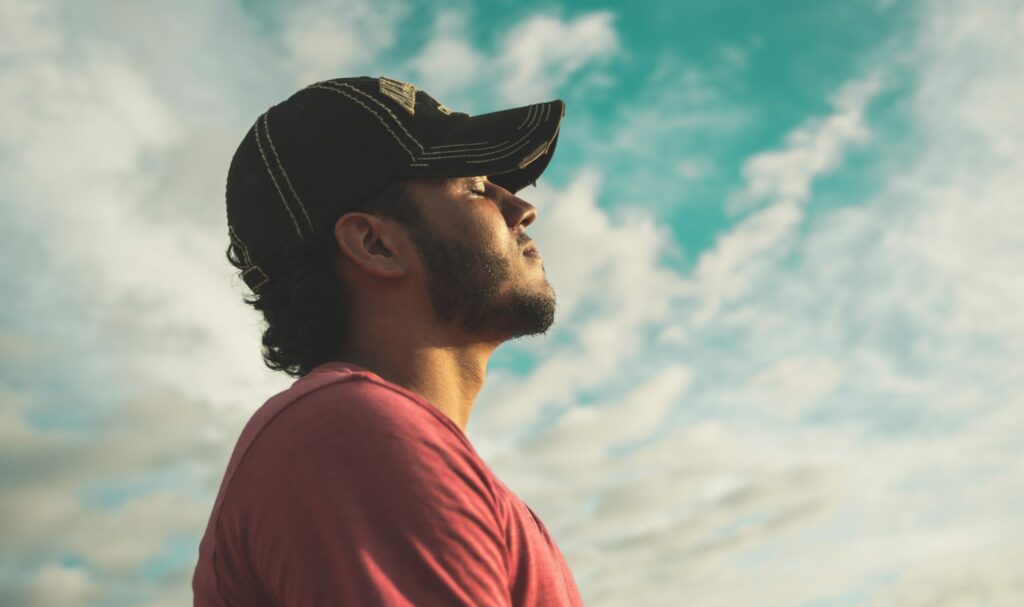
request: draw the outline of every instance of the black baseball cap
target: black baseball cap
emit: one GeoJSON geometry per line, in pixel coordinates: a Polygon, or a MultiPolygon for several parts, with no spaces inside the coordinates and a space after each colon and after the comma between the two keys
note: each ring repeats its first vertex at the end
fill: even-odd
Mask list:
{"type": "Polygon", "coordinates": [[[331,79],[311,84],[264,112],[247,132],[232,159],[228,173],[226,192],[229,235],[246,265],[241,277],[255,294],[275,277],[276,262],[285,248],[331,231],[338,218],[397,179],[460,177],[486,175],[494,183],[514,193],[537,180],[553,156],[565,103],[556,100],[474,116],[451,110],[411,83],[384,77],[361,77],[331,79]]]}

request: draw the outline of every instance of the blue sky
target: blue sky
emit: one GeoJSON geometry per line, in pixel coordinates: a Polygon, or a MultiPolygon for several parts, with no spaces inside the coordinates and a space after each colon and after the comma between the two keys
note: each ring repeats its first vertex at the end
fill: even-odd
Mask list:
{"type": "Polygon", "coordinates": [[[239,302],[244,289],[225,262],[224,179],[233,150],[258,114],[309,82],[344,75],[386,75],[412,81],[455,109],[477,113],[558,97],[568,102],[558,153],[537,188],[523,192],[540,212],[531,230],[558,298],[556,324],[547,336],[509,342],[496,352],[467,431],[491,468],[544,519],[574,571],[587,605],[830,606],[1019,605],[1024,598],[1024,406],[1024,231],[1023,4],[1019,1],[574,3],[319,1],[283,3],[186,0],[176,3],[22,2],[0,5],[0,279],[6,296],[0,303],[0,517],[6,550],[0,565],[0,604],[164,607],[188,603],[197,546],[231,448],[249,414],[291,380],[261,368],[258,319],[239,302]]]}

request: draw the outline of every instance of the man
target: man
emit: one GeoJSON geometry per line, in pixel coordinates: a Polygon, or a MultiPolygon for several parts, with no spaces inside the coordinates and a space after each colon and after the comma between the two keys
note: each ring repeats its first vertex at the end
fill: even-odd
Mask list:
{"type": "Polygon", "coordinates": [[[249,302],[266,318],[263,355],[267,366],[300,378],[257,410],[244,429],[229,462],[202,542],[192,584],[196,606],[414,605],[419,606],[574,606],[583,604],[568,565],[540,520],[481,460],[464,433],[491,354],[503,341],[547,331],[554,319],[555,298],[539,256],[524,230],[536,219],[536,208],[515,194],[540,176],[552,157],[565,105],[559,100],[471,117],[451,110],[411,84],[390,78],[338,78],[310,85],[261,115],[240,144],[228,173],[229,258],[253,293],[249,302]]]}

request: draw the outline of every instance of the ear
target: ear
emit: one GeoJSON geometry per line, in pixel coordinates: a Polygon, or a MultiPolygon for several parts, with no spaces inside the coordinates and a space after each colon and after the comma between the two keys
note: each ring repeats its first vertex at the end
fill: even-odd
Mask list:
{"type": "Polygon", "coordinates": [[[342,255],[359,268],[372,275],[389,278],[399,278],[407,275],[409,270],[407,263],[407,249],[403,246],[406,242],[401,237],[400,230],[395,222],[365,213],[351,212],[344,215],[337,220],[334,227],[334,236],[342,255]]]}

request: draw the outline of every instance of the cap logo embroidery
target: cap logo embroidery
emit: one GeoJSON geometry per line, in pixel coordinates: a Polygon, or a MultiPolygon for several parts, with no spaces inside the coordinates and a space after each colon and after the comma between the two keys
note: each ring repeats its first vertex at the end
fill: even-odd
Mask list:
{"type": "Polygon", "coordinates": [[[416,86],[410,83],[385,77],[379,77],[380,93],[395,101],[411,115],[414,115],[415,109],[415,104],[416,86]]]}

